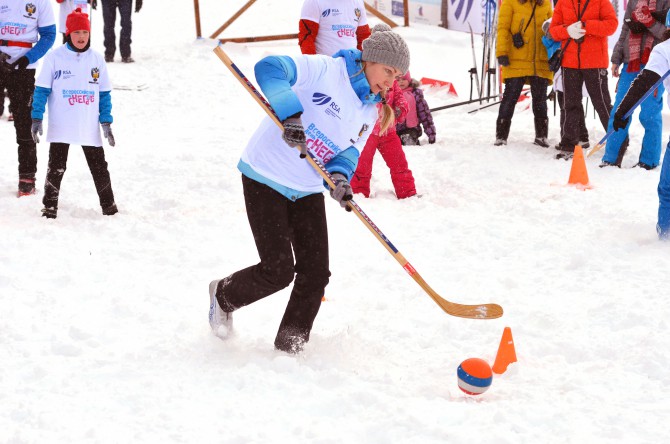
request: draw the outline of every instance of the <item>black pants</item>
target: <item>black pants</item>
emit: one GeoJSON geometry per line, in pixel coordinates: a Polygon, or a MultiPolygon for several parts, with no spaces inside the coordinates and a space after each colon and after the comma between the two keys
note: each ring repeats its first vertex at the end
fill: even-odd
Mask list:
{"type": "MultiPolygon", "coordinates": [[[[588,130],[585,124],[585,115],[583,106],[580,100],[578,110],[581,117],[579,123],[579,141],[583,141],[585,142],[589,141],[589,135],[588,130]]],[[[564,97],[564,93],[561,91],[556,91],[556,99],[558,102],[560,110],[560,116],[561,140],[564,135],[565,114],[566,116],[564,105],[565,101],[564,97]]]]}
{"type": "Polygon", "coordinates": [[[565,120],[562,125],[561,131],[563,135],[560,144],[564,146],[573,147],[579,142],[580,130],[580,121],[583,115],[582,98],[582,86],[585,85],[592,102],[605,131],[607,131],[609,117],[612,106],[608,88],[607,69],[582,69],[562,68],[563,72],[563,82],[564,86],[563,107],[565,111],[565,120]]]}
{"type": "MultiPolygon", "coordinates": [[[[58,202],[60,189],[63,176],[65,172],[69,149],[69,144],[61,143],[50,143],[49,160],[47,174],[45,182],[45,191],[43,201],[44,207],[58,208],[58,202]]],[[[83,146],[83,151],[99,197],[100,204],[103,209],[108,207],[114,203],[114,198],[108,166],[104,154],[104,149],[101,147],[83,146]]]]}
{"type": "Polygon", "coordinates": [[[132,20],[131,20],[133,0],[101,0],[104,25],[104,37],[105,55],[111,57],[115,56],[116,48],[116,37],[115,33],[116,15],[116,10],[118,6],[120,17],[121,31],[119,44],[121,57],[125,58],[131,56],[131,46],[132,20]]]}
{"type": "Polygon", "coordinates": [[[18,145],[19,178],[26,179],[34,179],[37,168],[37,163],[36,146],[32,138],[31,129],[32,120],[30,114],[35,81],[35,70],[31,69],[17,70],[7,73],[0,72],[0,83],[4,84],[7,89],[11,105],[11,110],[14,115],[14,125],[16,133],[16,141],[18,145]]]}
{"type": "Polygon", "coordinates": [[[509,78],[505,80],[505,86],[502,100],[500,105],[498,119],[512,119],[516,105],[527,80],[530,85],[532,100],[532,108],[535,119],[547,119],[547,95],[548,79],[536,76],[529,76],[527,77],[521,77],[509,78]]]}
{"type": "Polygon", "coordinates": [[[288,286],[294,281],[293,289],[275,340],[275,346],[285,335],[298,336],[307,342],[315,318],[321,305],[321,300],[330,276],[329,268],[327,226],[323,193],[306,196],[293,202],[269,187],[242,175],[245,203],[249,222],[260,258],[260,263],[236,272],[227,278],[221,292],[224,300],[219,299],[219,304],[223,309],[238,308],[251,304],[288,286]]]}

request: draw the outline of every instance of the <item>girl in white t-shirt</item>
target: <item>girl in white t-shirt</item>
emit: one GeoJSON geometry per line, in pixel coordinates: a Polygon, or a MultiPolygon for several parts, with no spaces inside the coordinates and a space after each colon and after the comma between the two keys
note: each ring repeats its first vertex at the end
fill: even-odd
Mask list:
{"type": "MultiPolygon", "coordinates": [[[[409,64],[409,50],[402,37],[392,32],[375,33],[363,43],[363,50],[351,49],[340,51],[333,55],[270,56],[255,65],[256,79],[283,126],[283,133],[268,116],[253,135],[241,157],[238,168],[242,173],[242,183],[248,219],[261,262],[210,283],[210,326],[219,337],[227,337],[232,327],[232,312],[279,291],[293,283],[293,288],[274,342],[275,348],[288,353],[299,353],[307,342],[329,278],[328,236],[323,191],[324,181],[294,147],[299,147],[311,157],[320,161],[331,175],[335,186],[330,195],[345,209],[353,196],[349,182],[357,165],[359,154],[363,148],[378,117],[377,106],[398,75],[407,71],[409,64]]],[[[381,127],[385,130],[394,124],[392,109],[387,105],[382,108],[381,127]]]]}
{"type": "Polygon", "coordinates": [[[115,202],[100,133],[100,125],[110,146],[114,146],[115,142],[111,127],[112,119],[111,86],[103,56],[90,48],[90,22],[87,15],[78,9],[68,15],[66,22],[67,43],[45,56],[41,71],[35,83],[35,89],[31,116],[33,120],[31,131],[35,142],[39,142],[39,135],[43,134],[42,121],[48,99],[49,117],[47,140],[50,144],[48,171],[46,175],[43,216],[56,219],[61,181],[66,168],[69,145],[74,144],[82,146],[99,198],[103,215],[112,215],[118,212],[115,202]]]}

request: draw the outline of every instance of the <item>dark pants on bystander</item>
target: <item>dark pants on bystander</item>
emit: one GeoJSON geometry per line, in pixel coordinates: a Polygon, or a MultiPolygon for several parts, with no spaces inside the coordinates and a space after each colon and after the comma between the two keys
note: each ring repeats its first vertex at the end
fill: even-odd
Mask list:
{"type": "Polygon", "coordinates": [[[131,57],[132,9],[133,0],[101,0],[104,24],[104,36],[105,56],[110,57],[114,57],[116,50],[116,37],[115,33],[116,15],[116,10],[118,6],[120,18],[121,29],[119,45],[121,57],[126,58],[131,57]]]}
{"type": "Polygon", "coordinates": [[[561,68],[563,72],[563,83],[564,87],[563,106],[565,113],[565,119],[561,129],[562,139],[559,145],[571,151],[580,140],[581,122],[583,114],[582,99],[582,86],[585,85],[592,103],[606,132],[609,118],[612,107],[608,86],[608,77],[606,68],[583,69],[561,68]]]}
{"type": "Polygon", "coordinates": [[[31,110],[32,95],[34,90],[35,78],[35,69],[18,69],[7,73],[0,73],[1,78],[0,82],[6,86],[11,105],[11,110],[14,115],[14,125],[16,133],[16,139],[18,146],[18,159],[19,165],[18,170],[20,179],[34,179],[37,168],[37,164],[36,145],[32,138],[31,129],[32,119],[30,114],[31,110]]]}
{"type": "Polygon", "coordinates": [[[323,193],[317,193],[292,201],[266,185],[242,176],[243,186],[247,215],[260,259],[259,263],[236,272],[222,281],[217,292],[217,300],[224,311],[231,311],[250,304],[279,291],[294,282],[293,288],[275,340],[275,347],[288,352],[295,351],[293,347],[309,340],[310,333],[330,276],[329,266],[327,226],[323,193]]]}
{"type": "MultiPolygon", "coordinates": [[[[583,106],[580,100],[578,110],[581,117],[579,123],[579,142],[589,142],[589,135],[588,130],[585,123],[585,115],[583,106]]],[[[556,99],[558,102],[560,110],[560,117],[561,139],[563,138],[564,134],[563,129],[565,125],[565,114],[566,116],[564,105],[565,101],[564,97],[564,93],[561,91],[556,91],[556,99]]]]}
{"type": "Polygon", "coordinates": [[[496,139],[506,141],[508,137],[515,108],[523,88],[526,83],[530,84],[532,103],[536,133],[536,138],[541,138],[546,139],[548,131],[547,106],[547,95],[548,79],[537,76],[529,76],[525,77],[519,77],[509,78],[505,80],[505,87],[502,99],[500,105],[498,117],[496,121],[496,139]]]}
{"type": "Polygon", "coordinates": [[[527,77],[520,77],[510,78],[505,80],[505,88],[499,110],[498,118],[505,119],[512,119],[516,105],[526,81],[530,84],[532,103],[532,109],[535,118],[547,119],[547,93],[548,81],[546,78],[535,76],[529,76],[527,77]]]}
{"type": "MultiPolygon", "coordinates": [[[[49,153],[49,160],[47,174],[45,182],[45,193],[43,199],[43,203],[46,208],[58,208],[58,203],[60,188],[63,176],[65,172],[69,149],[69,144],[61,143],[51,143],[49,153]]],[[[114,196],[111,184],[111,179],[108,170],[108,165],[105,159],[104,150],[102,147],[83,146],[83,151],[92,176],[101,206],[104,210],[114,204],[114,196]]]]}

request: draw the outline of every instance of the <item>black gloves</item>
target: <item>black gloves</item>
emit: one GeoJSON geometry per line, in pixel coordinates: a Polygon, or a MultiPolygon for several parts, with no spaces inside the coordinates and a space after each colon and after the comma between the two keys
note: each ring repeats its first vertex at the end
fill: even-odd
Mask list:
{"type": "Polygon", "coordinates": [[[498,63],[500,65],[505,67],[510,65],[509,57],[506,55],[501,56],[497,57],[498,63]]]}
{"type": "Polygon", "coordinates": [[[641,23],[630,19],[628,19],[624,20],[624,22],[628,27],[629,28],[631,33],[635,34],[639,34],[647,31],[647,27],[641,23]]]}
{"type": "Polygon", "coordinates": [[[142,7],[143,1],[144,0],[136,0],[136,4],[135,11],[136,13],[140,11],[142,7]]]}
{"type": "Polygon", "coordinates": [[[350,212],[351,208],[347,204],[348,201],[352,200],[353,196],[353,192],[348,180],[343,174],[339,173],[333,173],[331,176],[336,188],[330,190],[331,197],[337,201],[343,209],[344,208],[350,212]]]}
{"type": "Polygon", "coordinates": [[[0,70],[6,74],[10,73],[11,72],[13,68],[11,64],[7,63],[7,61],[12,57],[4,52],[0,52],[0,70]]]}
{"type": "Polygon", "coordinates": [[[10,65],[14,68],[18,68],[20,70],[25,70],[30,63],[30,62],[26,56],[22,56],[17,60],[13,63],[10,65]]]}
{"type": "Polygon", "coordinates": [[[652,10],[651,15],[654,19],[662,24],[665,24],[666,17],[669,10],[670,9],[665,9],[663,10],[657,11],[653,11],[652,10]]]}
{"type": "Polygon", "coordinates": [[[615,113],[613,121],[613,128],[616,132],[617,131],[621,129],[625,129],[628,125],[630,121],[630,117],[623,119],[623,115],[618,113],[615,113]]]}

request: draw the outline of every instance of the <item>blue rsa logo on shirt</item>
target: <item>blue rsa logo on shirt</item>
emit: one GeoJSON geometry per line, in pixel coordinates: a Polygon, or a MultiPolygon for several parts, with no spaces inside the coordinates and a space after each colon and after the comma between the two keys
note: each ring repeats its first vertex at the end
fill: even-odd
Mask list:
{"type": "Polygon", "coordinates": [[[331,101],[331,97],[325,94],[317,92],[315,92],[312,98],[312,102],[318,105],[324,105],[330,102],[331,101]]]}
{"type": "Polygon", "coordinates": [[[71,71],[67,70],[58,70],[54,72],[54,80],[57,80],[63,77],[63,79],[69,78],[71,75],[71,71]]]}
{"type": "Polygon", "coordinates": [[[327,115],[328,114],[334,117],[339,118],[340,108],[332,99],[331,97],[323,93],[315,92],[312,97],[312,102],[317,105],[321,106],[329,104],[325,111],[327,115]]]}

